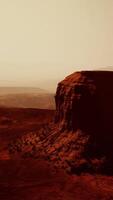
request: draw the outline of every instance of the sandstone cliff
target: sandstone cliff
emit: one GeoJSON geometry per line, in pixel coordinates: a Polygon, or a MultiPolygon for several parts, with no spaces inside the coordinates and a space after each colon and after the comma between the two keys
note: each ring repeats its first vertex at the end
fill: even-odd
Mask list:
{"type": "MultiPolygon", "coordinates": [[[[83,152],[82,150],[83,156],[80,151],[80,153],[78,161],[83,160],[88,163],[88,168],[97,168],[101,167],[105,168],[103,163],[107,163],[107,171],[108,167],[111,172],[113,157],[112,153],[113,135],[113,91],[112,87],[113,83],[113,72],[101,71],[84,71],[75,73],[69,76],[60,83],[59,82],[58,86],[55,99],[56,99],[56,115],[55,122],[60,129],[61,132],[67,132],[67,134],[71,134],[72,131],[76,136],[78,131],[82,138],[82,142],[84,143],[83,152]]],[[[77,146],[76,140],[74,145],[77,146]]],[[[79,145],[78,152],[81,148],[79,145]]],[[[74,158],[76,163],[76,155],[74,158]]],[[[80,139],[80,135],[78,138],[80,139]]]]}
{"type": "MultiPolygon", "coordinates": [[[[54,162],[56,166],[64,168],[73,173],[90,172],[96,172],[113,173],[113,156],[112,152],[113,148],[113,91],[112,87],[113,83],[113,72],[101,71],[83,71],[81,72],[77,72],[69,76],[57,85],[58,86],[55,98],[56,102],[56,114],[54,123],[50,125],[45,134],[45,129],[41,129],[33,138],[33,141],[31,142],[32,150],[32,156],[37,157],[42,156],[54,162]]],[[[13,150],[14,143],[10,146],[13,150]]],[[[26,139],[24,137],[24,144],[26,139]]]]}
{"type": "Polygon", "coordinates": [[[85,71],[81,72],[78,72],[73,74],[69,76],[60,83],[59,83],[56,94],[56,123],[60,123],[63,129],[71,130],[75,131],[78,129],[89,132],[102,131],[107,132],[105,131],[113,132],[113,93],[112,87],[113,83],[113,72],[109,72],[89,71],[85,71]]]}

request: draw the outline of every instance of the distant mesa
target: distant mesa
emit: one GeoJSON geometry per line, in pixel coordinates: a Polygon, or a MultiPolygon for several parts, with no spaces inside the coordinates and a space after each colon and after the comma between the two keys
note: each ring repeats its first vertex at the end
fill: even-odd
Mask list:
{"type": "Polygon", "coordinates": [[[42,93],[40,94],[45,93],[49,93],[49,92],[43,89],[38,88],[36,87],[37,88],[33,87],[0,87],[0,95],[7,94],[27,94],[32,93],[30,94],[38,93],[42,93]]]}
{"type": "Polygon", "coordinates": [[[8,107],[25,108],[32,108],[49,109],[55,109],[54,94],[47,91],[39,88],[21,87],[0,87],[0,107],[8,107]]]}

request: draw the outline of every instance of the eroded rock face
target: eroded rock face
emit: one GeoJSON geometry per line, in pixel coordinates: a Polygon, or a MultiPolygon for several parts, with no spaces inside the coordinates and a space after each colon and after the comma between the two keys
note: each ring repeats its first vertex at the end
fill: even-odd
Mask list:
{"type": "Polygon", "coordinates": [[[84,71],[82,72],[78,72],[73,74],[69,76],[60,83],[59,84],[57,89],[56,98],[56,118],[55,122],[60,124],[61,127],[65,130],[70,130],[75,131],[78,129],[80,129],[89,133],[91,132],[100,131],[104,132],[108,131],[113,133],[113,92],[112,88],[113,82],[113,73],[111,72],[88,71],[84,71]]]}
{"type": "Polygon", "coordinates": [[[56,100],[56,112],[55,123],[49,126],[49,130],[43,138],[43,129],[35,136],[38,138],[36,143],[33,143],[35,151],[31,154],[37,156],[42,155],[52,161],[53,161],[56,166],[61,167],[75,173],[88,172],[97,172],[113,173],[113,156],[112,152],[113,148],[113,91],[112,87],[113,83],[113,72],[99,71],[85,71],[81,72],[77,72],[69,76],[58,84],[55,100],[56,100]]]}
{"type": "Polygon", "coordinates": [[[94,80],[89,77],[82,72],[77,72],[79,73],[75,73],[66,78],[65,80],[60,83],[59,83],[56,95],[56,123],[60,123],[60,127],[64,130],[72,131],[76,131],[78,129],[83,129],[86,127],[86,123],[90,124],[89,123],[89,119],[90,121],[92,115],[94,119],[96,114],[92,106],[93,105],[94,106],[95,97],[95,93],[96,87],[94,83],[94,80]]]}
{"type": "Polygon", "coordinates": [[[61,133],[66,131],[70,133],[70,131],[75,132],[75,136],[78,129],[83,133],[84,137],[90,137],[85,144],[83,152],[84,155],[83,158],[87,157],[90,161],[94,159],[101,160],[105,159],[111,169],[113,162],[112,148],[113,150],[113,91],[112,87],[113,83],[113,72],[103,71],[84,71],[82,72],[78,72],[73,74],[69,76],[61,82],[58,86],[56,96],[56,114],[55,123],[60,127],[61,133]]]}

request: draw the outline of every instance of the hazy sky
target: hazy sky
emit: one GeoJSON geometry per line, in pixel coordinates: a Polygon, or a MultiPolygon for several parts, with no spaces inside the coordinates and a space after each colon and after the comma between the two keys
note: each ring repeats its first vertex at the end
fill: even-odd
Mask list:
{"type": "Polygon", "coordinates": [[[38,86],[44,88],[54,88],[56,83],[67,75],[79,69],[99,68],[113,65],[113,0],[0,0],[0,85],[15,85],[38,86]]]}

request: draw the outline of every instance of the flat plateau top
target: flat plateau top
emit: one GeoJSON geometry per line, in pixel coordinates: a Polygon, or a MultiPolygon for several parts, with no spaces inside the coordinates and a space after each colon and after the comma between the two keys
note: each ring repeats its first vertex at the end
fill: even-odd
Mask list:
{"type": "Polygon", "coordinates": [[[113,71],[77,71],[79,72],[74,72],[74,73],[66,77],[61,83],[62,84],[66,85],[68,84],[80,82],[85,82],[87,80],[94,80],[100,82],[112,82],[113,84],[113,71]]]}

